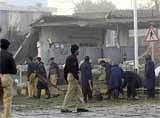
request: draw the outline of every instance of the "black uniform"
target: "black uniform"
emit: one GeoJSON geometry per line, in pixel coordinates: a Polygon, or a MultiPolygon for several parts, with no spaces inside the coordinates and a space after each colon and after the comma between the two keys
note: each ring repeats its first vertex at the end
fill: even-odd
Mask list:
{"type": "Polygon", "coordinates": [[[125,88],[127,85],[127,96],[129,99],[132,95],[132,97],[138,96],[137,95],[136,89],[142,86],[140,85],[142,84],[141,81],[141,79],[139,75],[137,73],[130,71],[125,71],[123,75],[124,80],[122,86],[122,88],[125,88]]]}
{"type": "Polygon", "coordinates": [[[10,113],[10,111],[12,100],[12,90],[11,92],[12,86],[12,81],[10,79],[9,75],[11,74],[15,74],[17,73],[15,61],[14,60],[12,54],[10,54],[7,50],[9,47],[10,43],[9,41],[5,39],[1,39],[0,42],[0,49],[1,47],[0,54],[0,107],[4,107],[1,109],[3,110],[1,115],[0,117],[4,118],[8,118],[10,113]]]}
{"type": "Polygon", "coordinates": [[[29,64],[28,62],[28,69],[27,67],[28,76],[27,74],[28,78],[29,78],[31,74],[36,72],[36,64],[34,62],[30,62],[29,64]]]}
{"type": "Polygon", "coordinates": [[[79,71],[79,67],[77,57],[74,55],[69,56],[66,60],[66,62],[64,70],[64,76],[66,81],[67,81],[67,77],[68,73],[72,73],[75,79],[76,78],[78,81],[79,77],[78,75],[79,71]]]}
{"type": "Polygon", "coordinates": [[[84,97],[84,101],[87,102],[87,98],[91,100],[92,98],[92,90],[91,90],[89,81],[91,81],[91,86],[92,84],[92,78],[93,80],[92,76],[92,72],[91,69],[92,71],[91,64],[89,61],[85,61],[85,62],[81,64],[80,68],[81,74],[81,80],[82,90],[84,97]]]}
{"type": "Polygon", "coordinates": [[[38,89],[37,93],[37,97],[40,98],[41,94],[41,90],[44,89],[46,90],[46,95],[47,93],[48,98],[50,98],[50,92],[48,86],[47,74],[43,63],[41,61],[38,65],[37,63],[36,72],[38,78],[37,89],[38,89]]]}
{"type": "Polygon", "coordinates": [[[0,54],[0,74],[16,74],[17,72],[16,66],[15,62],[11,53],[10,53],[6,50],[1,49],[0,54]]]}
{"type": "Polygon", "coordinates": [[[54,62],[53,61],[50,65],[49,70],[49,77],[50,79],[50,74],[56,74],[58,78],[60,75],[60,71],[58,65],[54,62]]]}
{"type": "MultiPolygon", "coordinates": [[[[16,65],[14,60],[12,54],[10,54],[7,50],[1,49],[0,52],[0,74],[16,74],[17,72],[16,65]]],[[[0,80],[0,102],[2,102],[3,96],[3,86],[2,88],[1,77],[0,80]]]]}
{"type": "Polygon", "coordinates": [[[145,77],[146,79],[144,81],[144,87],[148,89],[147,90],[148,98],[154,98],[155,96],[155,82],[156,78],[155,73],[155,65],[153,61],[152,60],[150,55],[149,54],[146,58],[145,71],[145,77]]]}
{"type": "Polygon", "coordinates": [[[105,77],[106,81],[107,86],[108,85],[110,77],[111,71],[111,69],[112,65],[107,62],[106,62],[105,66],[106,78],[105,77]]]}

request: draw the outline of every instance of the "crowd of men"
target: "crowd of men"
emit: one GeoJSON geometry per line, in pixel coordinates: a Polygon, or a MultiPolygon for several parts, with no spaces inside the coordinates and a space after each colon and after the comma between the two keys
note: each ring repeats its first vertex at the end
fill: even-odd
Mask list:
{"type": "Polygon", "coordinates": [[[30,62],[28,64],[28,89],[29,97],[31,97],[40,98],[41,96],[41,90],[44,89],[45,89],[47,95],[47,99],[49,99],[51,97],[49,89],[47,77],[47,73],[45,68],[43,62],[42,62],[40,57],[35,57],[37,58],[32,59],[34,58],[30,58],[30,62]]]}
{"type": "MultiPolygon", "coordinates": [[[[75,98],[76,104],[77,112],[88,112],[88,110],[84,108],[84,104],[91,100],[92,100],[93,84],[92,66],[91,65],[89,56],[86,56],[83,63],[79,66],[77,57],[79,53],[79,47],[76,45],[71,45],[71,55],[67,57],[64,69],[64,77],[68,85],[67,91],[62,106],[61,112],[71,112],[68,106],[71,99],[75,98]],[[81,76],[79,78],[79,71],[81,76]]],[[[136,69],[134,72],[130,71],[125,71],[116,63],[110,64],[112,63],[104,61],[105,60],[100,61],[100,65],[105,69],[106,75],[106,83],[108,91],[108,99],[112,98],[117,99],[120,93],[123,95],[123,88],[127,87],[127,97],[137,99],[137,94],[136,89],[142,86],[142,83],[146,89],[147,87],[148,98],[155,98],[155,80],[154,63],[152,60],[150,55],[146,56],[145,73],[145,81],[143,83],[141,80],[140,76],[137,74],[136,69]]],[[[54,62],[54,58],[51,58],[50,61],[49,74],[47,74],[45,67],[43,62],[42,62],[40,57],[36,57],[34,58],[30,57],[28,64],[28,76],[27,74],[28,82],[28,89],[29,97],[31,97],[39,99],[41,96],[41,89],[45,89],[47,97],[46,98],[54,97],[58,95],[57,89],[56,88],[57,80],[60,76],[59,66],[54,62]]],[[[0,52],[1,57],[0,60],[0,100],[2,108],[2,115],[1,113],[2,118],[8,118],[12,101],[12,93],[11,95],[12,83],[11,74],[16,74],[17,72],[15,63],[13,57],[7,50],[10,44],[8,40],[4,39],[1,39],[0,44],[1,51],[0,52]]]]}

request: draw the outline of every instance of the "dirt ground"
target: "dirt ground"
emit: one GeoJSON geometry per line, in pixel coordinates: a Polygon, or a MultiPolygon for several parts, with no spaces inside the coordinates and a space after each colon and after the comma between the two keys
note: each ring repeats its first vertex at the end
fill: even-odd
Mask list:
{"type": "Polygon", "coordinates": [[[128,100],[124,99],[116,100],[104,100],[99,102],[91,103],[90,103],[84,106],[90,110],[90,112],[84,113],[79,113],[75,112],[75,109],[71,108],[72,111],[73,109],[73,113],[68,113],[62,114],[60,111],[61,105],[63,100],[63,96],[60,97],[54,98],[48,100],[44,98],[41,98],[40,100],[28,98],[26,97],[16,97],[14,98],[13,107],[11,118],[92,118],[90,117],[99,118],[147,118],[160,118],[160,100],[159,98],[152,100],[147,100],[144,98],[140,98],[140,100],[128,100]]]}

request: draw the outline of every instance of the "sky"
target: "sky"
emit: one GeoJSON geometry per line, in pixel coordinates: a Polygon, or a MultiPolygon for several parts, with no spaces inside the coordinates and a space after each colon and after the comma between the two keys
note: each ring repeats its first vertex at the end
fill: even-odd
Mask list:
{"type": "Polygon", "coordinates": [[[48,3],[48,0],[0,0],[0,2],[7,2],[5,3],[10,4],[18,6],[34,6],[38,3],[41,3],[43,5],[41,6],[47,7],[48,3]]]}
{"type": "MultiPolygon", "coordinates": [[[[51,7],[57,8],[57,14],[66,15],[71,15],[73,13],[74,9],[74,4],[72,3],[76,3],[80,0],[0,0],[0,2],[3,1],[5,1],[10,4],[24,6],[34,6],[38,3],[40,3],[43,5],[41,6],[48,7],[46,6],[51,7]]],[[[110,1],[115,4],[117,8],[122,9],[131,9],[132,7],[132,1],[134,0],[107,0],[110,1]]],[[[137,0],[139,5],[139,3],[147,3],[145,2],[149,0],[137,0]]],[[[96,2],[99,0],[93,0],[92,1],[96,2]]]]}
{"type": "MultiPolygon", "coordinates": [[[[58,11],[56,12],[59,14],[72,14],[74,9],[74,5],[73,2],[75,2],[75,3],[79,1],[80,0],[48,0],[48,6],[51,7],[57,7],[58,11]]],[[[117,8],[122,9],[131,9],[132,7],[132,1],[134,0],[107,0],[109,1],[113,1],[111,2],[115,4],[117,8]]],[[[139,2],[137,3],[142,3],[142,2],[144,3],[148,0],[136,0],[139,2]]],[[[99,0],[91,0],[95,2],[99,0]]]]}

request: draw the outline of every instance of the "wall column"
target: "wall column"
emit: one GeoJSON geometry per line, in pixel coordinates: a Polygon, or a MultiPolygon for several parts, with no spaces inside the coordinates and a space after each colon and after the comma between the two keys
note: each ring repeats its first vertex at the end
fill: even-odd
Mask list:
{"type": "Polygon", "coordinates": [[[119,29],[122,29],[120,30],[119,31],[119,36],[120,46],[126,46],[127,47],[128,46],[129,34],[129,29],[124,27],[119,29]]]}
{"type": "Polygon", "coordinates": [[[38,53],[40,57],[41,57],[43,62],[45,63],[43,64],[47,64],[49,59],[48,55],[49,57],[49,48],[48,35],[47,36],[48,32],[47,34],[47,28],[43,28],[43,30],[42,28],[40,33],[39,48],[38,52],[39,51],[38,53]]]}

